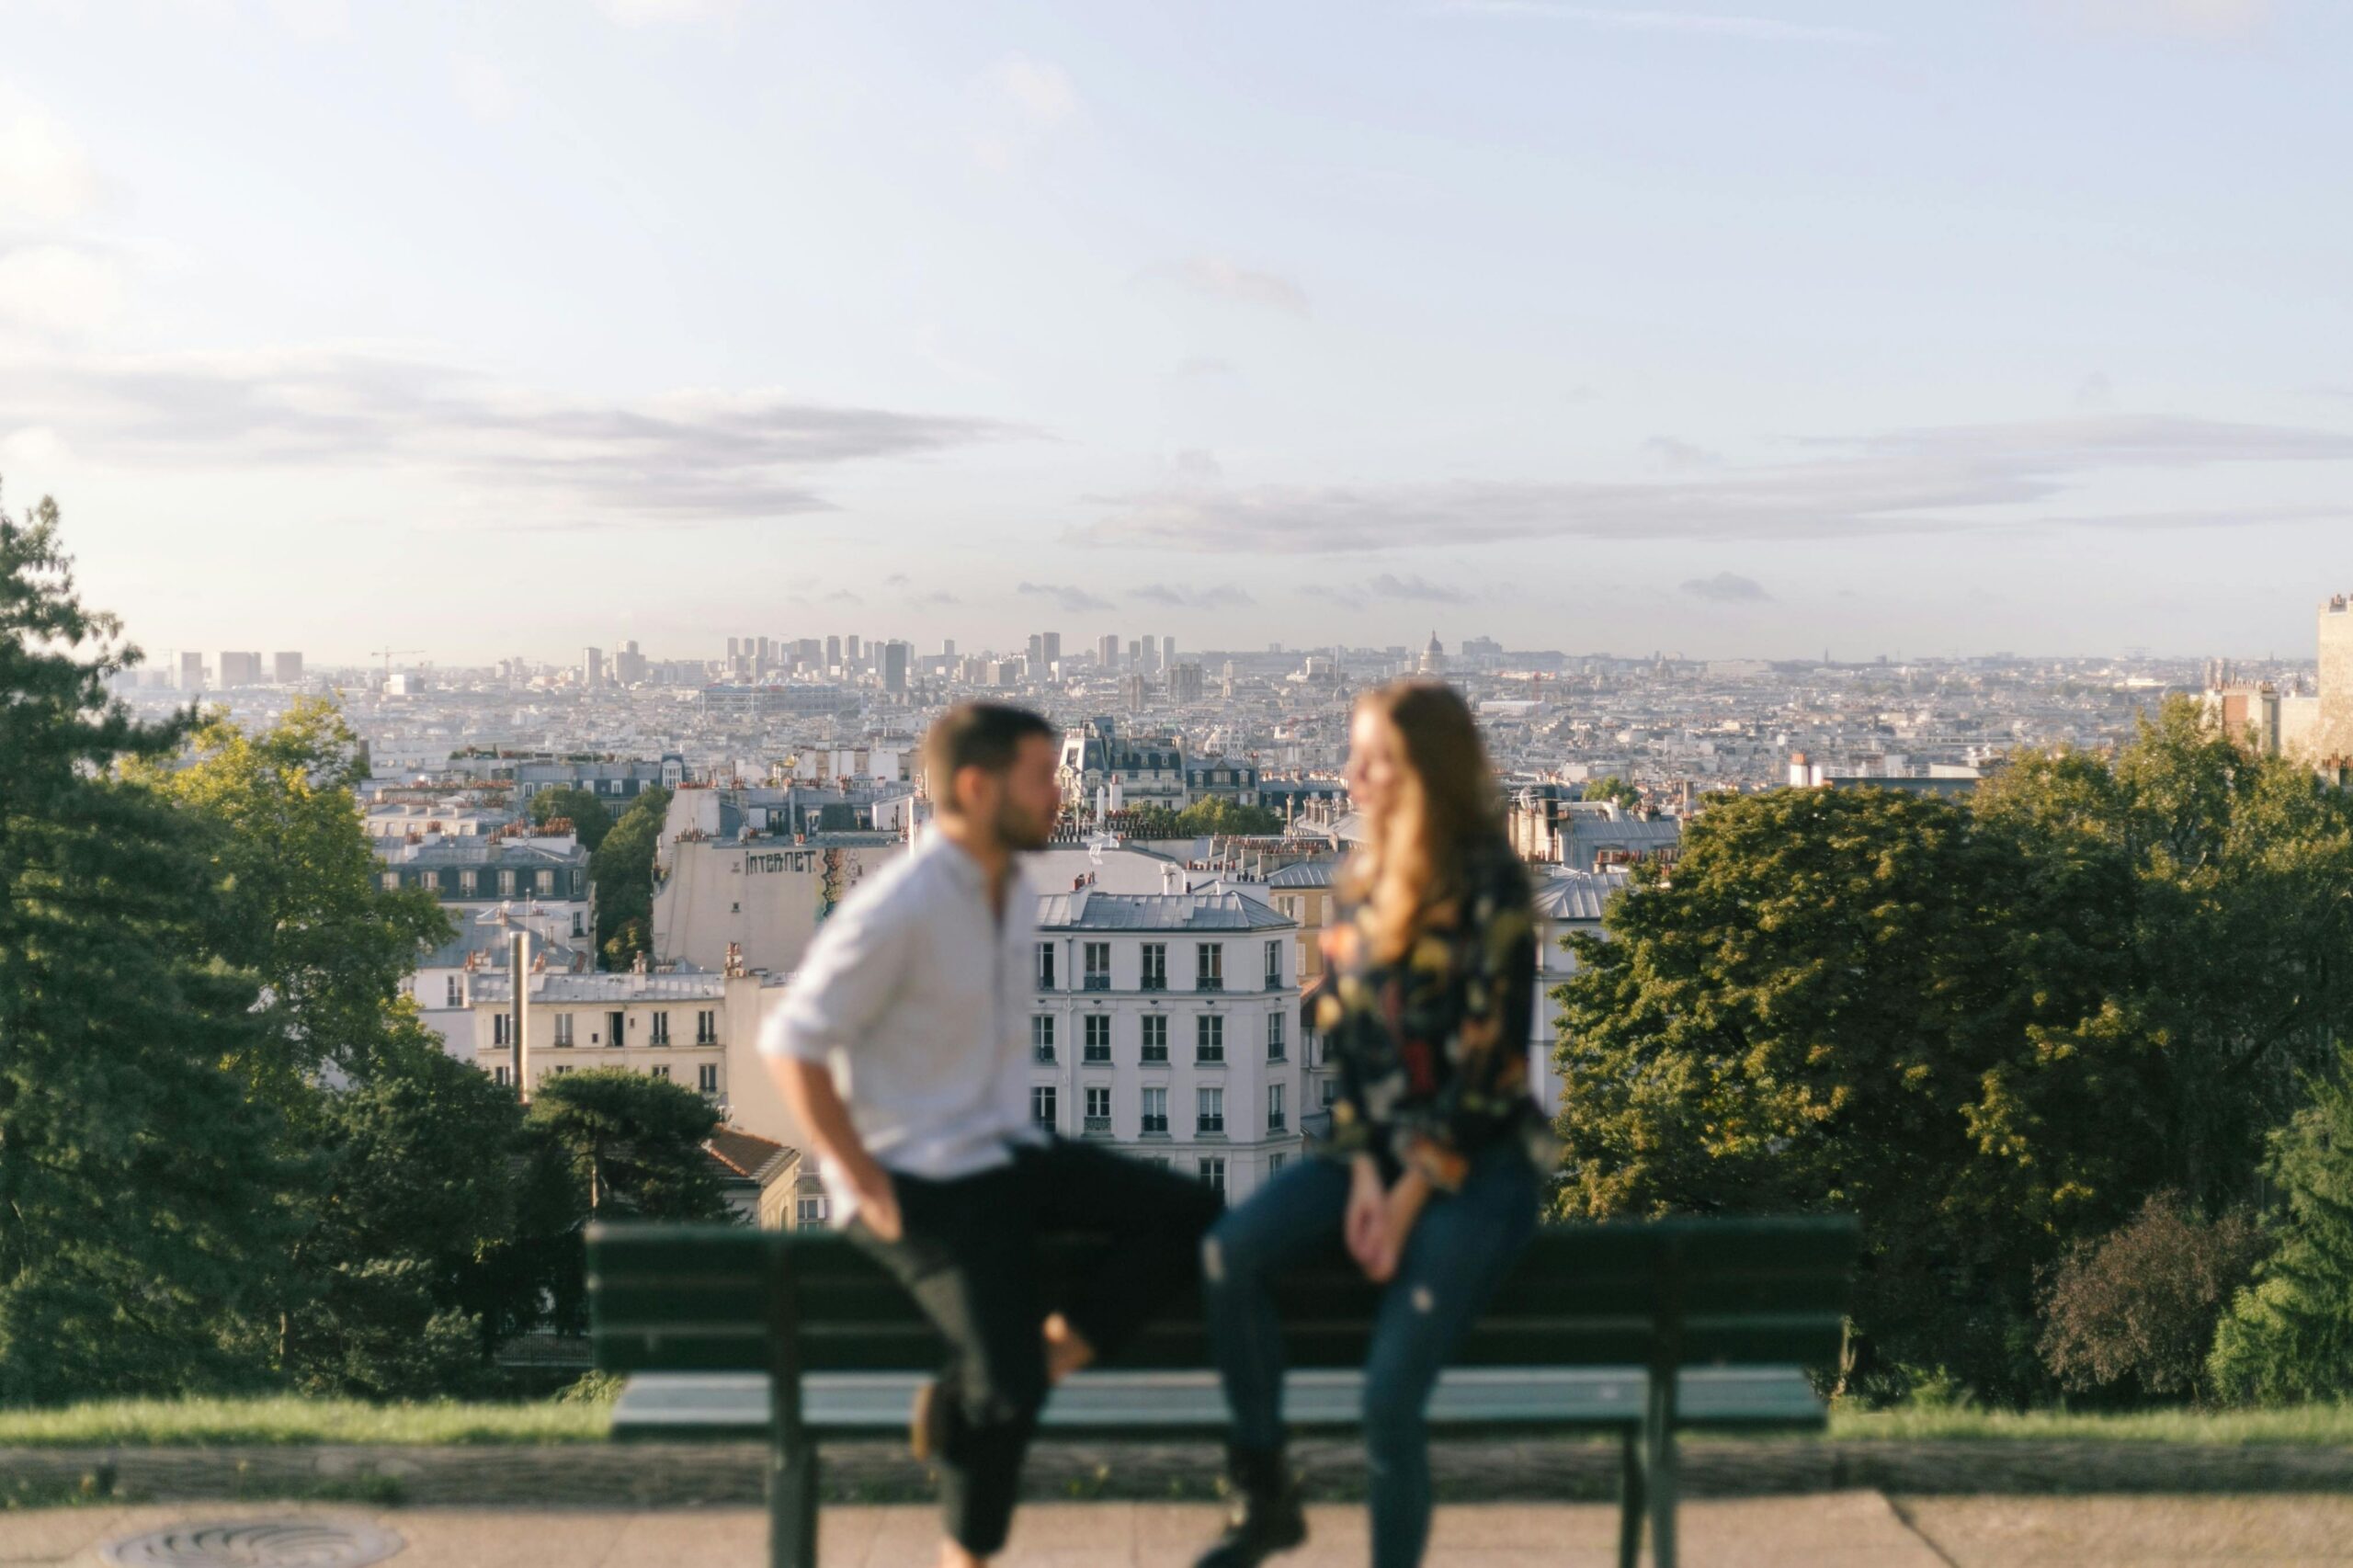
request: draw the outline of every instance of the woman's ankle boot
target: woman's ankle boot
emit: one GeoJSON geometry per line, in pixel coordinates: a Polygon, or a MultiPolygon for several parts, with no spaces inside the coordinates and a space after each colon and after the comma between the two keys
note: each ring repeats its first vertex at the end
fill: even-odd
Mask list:
{"type": "Polygon", "coordinates": [[[1282,1449],[1262,1450],[1230,1448],[1227,1468],[1235,1500],[1225,1532],[1197,1560],[1196,1568],[1254,1568],[1277,1553],[1293,1549],[1305,1541],[1307,1530],[1298,1492],[1282,1449]]]}

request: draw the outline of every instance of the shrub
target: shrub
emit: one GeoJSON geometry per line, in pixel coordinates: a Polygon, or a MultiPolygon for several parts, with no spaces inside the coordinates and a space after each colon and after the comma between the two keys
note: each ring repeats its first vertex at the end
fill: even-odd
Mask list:
{"type": "Polygon", "coordinates": [[[2279,1250],[2260,1267],[2256,1285],[2239,1292],[2217,1330],[2209,1372],[2218,1392],[2228,1398],[2271,1403],[2353,1394],[2353,1053],[2335,1077],[2317,1084],[2311,1104],[2273,1137],[2268,1173],[2288,1196],[2285,1210],[2275,1221],[2279,1250]]]}
{"type": "Polygon", "coordinates": [[[2170,1191],[2151,1196],[2131,1220],[2101,1238],[2076,1243],[2055,1267],[2043,1303],[2044,1328],[2039,1347],[2047,1369],[2070,1392],[2132,1391],[2154,1398],[2204,1397],[2208,1392],[2207,1362],[2218,1321],[2264,1251],[2260,1231],[2246,1212],[2235,1210],[2209,1221],[2170,1191]]]}

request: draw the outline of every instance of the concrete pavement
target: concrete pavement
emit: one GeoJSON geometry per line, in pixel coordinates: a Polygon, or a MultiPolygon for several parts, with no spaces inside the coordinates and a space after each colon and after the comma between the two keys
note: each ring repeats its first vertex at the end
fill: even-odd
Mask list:
{"type": "MultiPolygon", "coordinates": [[[[1681,1510],[1686,1568],[2029,1568],[2064,1563],[2075,1568],[2220,1568],[2225,1564],[2353,1564],[2353,1498],[2327,1495],[2185,1497],[1889,1499],[1873,1492],[1689,1503],[1681,1510]]],[[[408,1545],[386,1568],[726,1568],[764,1563],[764,1517],[756,1510],[391,1509],[267,1504],[102,1506],[0,1513],[0,1568],[92,1568],[102,1542],[141,1530],[206,1521],[305,1517],[368,1521],[399,1532],[408,1545]]],[[[1219,1511],[1206,1505],[1100,1503],[1026,1506],[1003,1568],[1185,1568],[1216,1528],[1219,1511]]],[[[1615,1512],[1605,1505],[1468,1505],[1441,1508],[1429,1561],[1433,1568],[1602,1568],[1614,1563],[1615,1512]]],[[[824,1512],[823,1568],[929,1568],[935,1540],[932,1513],[922,1507],[836,1506],[824,1512]]],[[[1350,1505],[1313,1507],[1311,1545],[1281,1562],[1285,1568],[1358,1568],[1367,1558],[1362,1509],[1350,1505]]]]}

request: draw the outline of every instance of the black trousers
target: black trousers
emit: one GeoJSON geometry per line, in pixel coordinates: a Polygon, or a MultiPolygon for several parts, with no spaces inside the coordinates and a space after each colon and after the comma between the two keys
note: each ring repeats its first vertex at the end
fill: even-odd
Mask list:
{"type": "Polygon", "coordinates": [[[1040,1326],[1047,1313],[1058,1310],[1100,1356],[1110,1357],[1149,1319],[1198,1283],[1200,1239],[1222,1207],[1217,1194],[1197,1180],[1089,1145],[1058,1139],[1045,1147],[1017,1150],[1012,1164],[963,1178],[938,1182],[892,1173],[904,1223],[902,1237],[887,1244],[854,1217],[847,1233],[901,1281],[949,1343],[951,1358],[942,1376],[951,1402],[941,1464],[943,1520],[949,1536],[975,1555],[993,1555],[1004,1546],[1017,1496],[1019,1471],[1048,1389],[1040,1326]],[[1108,1250],[1066,1301],[1042,1300],[1036,1267],[1036,1238],[1061,1231],[1100,1233],[1108,1250]]]}

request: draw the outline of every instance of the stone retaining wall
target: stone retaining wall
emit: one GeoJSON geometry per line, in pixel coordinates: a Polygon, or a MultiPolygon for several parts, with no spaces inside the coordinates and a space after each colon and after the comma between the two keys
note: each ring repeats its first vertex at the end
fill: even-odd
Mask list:
{"type": "MultiPolygon", "coordinates": [[[[459,1447],[255,1446],[121,1449],[0,1449],[0,1503],[56,1501],[74,1496],[133,1500],[342,1498],[425,1506],[745,1506],[760,1501],[765,1451],[756,1446],[642,1443],[459,1447]]],[[[1869,1488],[1904,1494],[2353,1491],[2353,1449],[2278,1446],[2218,1447],[2131,1442],[1699,1440],[1679,1445],[1688,1495],[1738,1496],[1869,1488]]],[[[1615,1495],[1620,1449],[1613,1441],[1450,1440],[1435,1443],[1432,1462],[1440,1496],[1450,1501],[1602,1500],[1615,1495]]],[[[1027,1494],[1052,1498],[1200,1498],[1213,1494],[1220,1452],[1209,1444],[1093,1444],[1042,1442],[1029,1465],[1027,1494]]],[[[928,1496],[931,1478],[894,1443],[840,1443],[824,1450],[824,1491],[838,1501],[899,1501],[928,1496]]],[[[1352,1442],[1301,1442],[1293,1451],[1313,1496],[1339,1500],[1362,1494],[1362,1453],[1352,1442]]]]}

